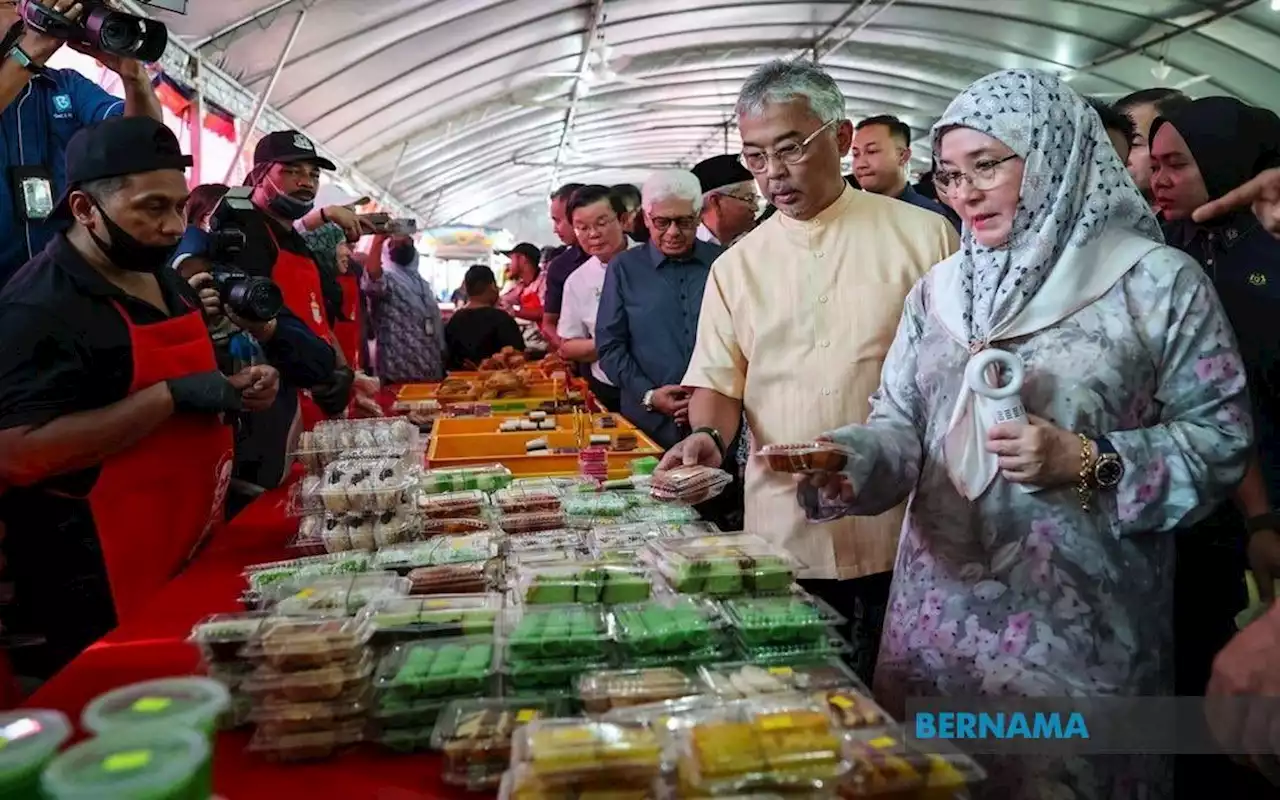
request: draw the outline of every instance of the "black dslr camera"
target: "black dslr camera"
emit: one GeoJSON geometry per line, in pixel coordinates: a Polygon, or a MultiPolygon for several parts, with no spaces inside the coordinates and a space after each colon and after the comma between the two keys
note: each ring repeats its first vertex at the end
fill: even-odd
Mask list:
{"type": "Polygon", "coordinates": [[[241,318],[251,322],[267,322],[277,317],[284,305],[283,295],[278,286],[268,279],[249,275],[242,270],[229,265],[235,264],[245,245],[245,235],[236,224],[236,214],[254,211],[251,187],[233,187],[225,194],[211,215],[209,221],[209,259],[215,266],[211,273],[223,306],[241,318]]]}
{"type": "MultiPolygon", "coordinates": [[[[79,0],[83,10],[78,18],[73,20],[51,9],[51,0],[19,0],[20,15],[26,27],[65,41],[81,43],[89,47],[103,52],[147,62],[158,61],[166,49],[168,38],[167,27],[161,22],[110,8],[106,0],[79,0]]],[[[139,0],[144,4],[179,13],[185,13],[186,0],[139,0]]]]}

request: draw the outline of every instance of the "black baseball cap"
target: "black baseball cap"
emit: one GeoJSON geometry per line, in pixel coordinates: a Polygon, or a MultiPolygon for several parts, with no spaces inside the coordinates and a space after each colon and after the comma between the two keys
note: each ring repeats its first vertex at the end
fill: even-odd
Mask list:
{"type": "Polygon", "coordinates": [[[176,135],[164,124],[149,117],[113,117],[81,129],[72,136],[65,151],[67,186],[49,219],[70,219],[69,197],[71,192],[87,182],[167,169],[184,171],[193,165],[192,157],[183,153],[176,135]]]}
{"type": "Polygon", "coordinates": [[[294,163],[307,161],[317,163],[321,168],[332,171],[336,170],[336,164],[319,154],[310,139],[300,132],[292,130],[269,133],[257,142],[254,153],[254,163],[256,167],[268,163],[294,163]]]}
{"type": "Polygon", "coordinates": [[[510,250],[501,250],[496,252],[509,257],[517,253],[523,255],[536,265],[540,262],[541,256],[541,251],[533,244],[527,242],[523,242],[518,244],[510,250]]]}

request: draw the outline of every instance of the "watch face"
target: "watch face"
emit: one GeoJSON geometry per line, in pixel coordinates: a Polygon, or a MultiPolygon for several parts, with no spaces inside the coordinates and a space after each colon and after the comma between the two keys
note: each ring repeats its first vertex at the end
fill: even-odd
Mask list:
{"type": "Polygon", "coordinates": [[[1095,479],[1100,488],[1112,488],[1118,485],[1124,473],[1123,463],[1117,458],[1105,458],[1096,465],[1095,479]]]}

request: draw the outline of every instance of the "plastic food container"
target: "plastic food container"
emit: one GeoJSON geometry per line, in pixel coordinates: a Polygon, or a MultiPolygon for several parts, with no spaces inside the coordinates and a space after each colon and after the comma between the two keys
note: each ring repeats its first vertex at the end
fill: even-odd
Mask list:
{"type": "Polygon", "coordinates": [[[609,518],[623,516],[632,505],[622,494],[615,492],[601,492],[596,494],[578,493],[568,495],[563,498],[563,508],[566,514],[573,516],[583,516],[609,518]]]}
{"type": "Polygon", "coordinates": [[[386,459],[373,461],[344,459],[330,463],[326,468],[319,492],[326,510],[334,512],[363,511],[382,511],[393,510],[406,501],[408,491],[414,483],[406,471],[402,461],[386,459]]]}
{"type": "Polygon", "coordinates": [[[273,761],[303,761],[320,760],[332,757],[340,750],[362,740],[365,726],[361,723],[341,726],[330,730],[289,734],[279,734],[269,728],[258,728],[248,746],[249,750],[256,752],[273,761]]]}
{"type": "Polygon", "coordinates": [[[267,613],[257,612],[212,615],[193,627],[189,640],[199,648],[206,663],[213,665],[224,664],[231,665],[243,663],[243,651],[269,617],[267,613]]]}
{"type": "Polygon", "coordinates": [[[801,590],[795,590],[792,594],[762,597],[739,597],[725,600],[723,604],[726,617],[743,643],[750,648],[782,644],[816,642],[828,638],[830,631],[829,627],[844,624],[847,620],[823,601],[801,590]]]}
{"type": "Polygon", "coordinates": [[[697,511],[689,506],[684,505],[662,504],[651,500],[651,504],[634,506],[628,510],[621,520],[625,522],[646,523],[665,525],[675,525],[698,522],[699,518],[697,511]]]}
{"type": "Polygon", "coordinates": [[[602,714],[613,709],[656,703],[696,694],[702,690],[700,684],[678,669],[667,667],[592,672],[580,676],[577,687],[579,697],[588,713],[602,714]]]}
{"type": "Polygon", "coordinates": [[[450,697],[482,694],[490,688],[495,671],[495,647],[493,637],[460,637],[408,643],[395,646],[380,660],[374,680],[375,690],[381,697],[404,703],[411,703],[450,697]]]}
{"type": "Polygon", "coordinates": [[[470,636],[493,635],[503,604],[502,596],[496,593],[473,593],[466,594],[442,595],[430,598],[412,597],[390,599],[376,603],[373,612],[373,623],[375,630],[372,641],[374,645],[394,644],[399,642],[446,636],[470,636]]]}
{"type": "Polygon", "coordinates": [[[508,554],[522,553],[561,549],[578,549],[584,547],[584,536],[581,531],[569,529],[555,529],[508,537],[505,543],[505,549],[508,554]]]}
{"type": "Polygon", "coordinates": [[[650,602],[615,606],[609,613],[610,631],[621,653],[628,659],[636,659],[659,655],[697,651],[723,639],[723,623],[715,604],[690,597],[656,599],[650,602]]]}
{"type": "Polygon", "coordinates": [[[352,616],[338,615],[307,618],[275,617],[263,623],[258,635],[245,651],[245,655],[256,663],[278,671],[312,670],[332,665],[357,661],[363,656],[373,631],[371,613],[367,608],[352,616]]]}
{"type": "Polygon", "coordinates": [[[930,748],[940,752],[925,752],[907,744],[907,737],[895,726],[853,731],[846,736],[846,744],[852,767],[840,786],[840,796],[847,798],[885,798],[908,797],[924,800],[951,800],[966,788],[982,781],[986,776],[985,772],[974,760],[942,741],[930,742],[930,748]]]}
{"type": "Polygon", "coordinates": [[[837,472],[843,469],[853,452],[847,447],[828,441],[812,441],[803,443],[763,445],[755,455],[765,459],[770,469],[779,472],[792,473],[837,472]]]}
{"type": "Polygon", "coordinates": [[[692,466],[680,466],[664,472],[654,474],[650,487],[651,496],[661,502],[673,502],[694,505],[707,501],[719,495],[733,480],[732,476],[725,471],[705,466],[694,465],[692,466]]]}
{"type": "Polygon", "coordinates": [[[748,534],[727,534],[722,535],[679,540],[661,540],[650,545],[658,569],[676,591],[683,593],[704,593],[715,596],[730,596],[742,594],[774,594],[788,591],[800,566],[796,560],[758,537],[748,534]]]}
{"type": "Polygon", "coordinates": [[[549,605],[573,603],[604,604],[630,603],[645,600],[651,596],[653,579],[646,569],[612,564],[566,564],[554,566],[536,566],[522,567],[517,577],[518,593],[525,603],[536,605],[549,605]]]}
{"type": "Polygon", "coordinates": [[[266,728],[268,735],[279,737],[296,734],[327,731],[361,722],[371,709],[371,696],[366,686],[360,686],[347,695],[333,700],[306,702],[283,701],[269,696],[254,703],[248,719],[261,729],[266,728]]]}
{"type": "Polygon", "coordinates": [[[495,556],[498,550],[497,541],[489,531],[478,533],[429,538],[429,540],[380,550],[373,558],[373,565],[378,568],[406,572],[417,567],[485,561],[495,556]]]}
{"type": "Polygon", "coordinates": [[[606,798],[610,800],[652,800],[652,798],[670,796],[661,779],[648,788],[630,784],[621,786],[606,780],[578,785],[551,784],[538,778],[529,768],[522,765],[506,772],[502,776],[496,800],[578,800],[582,798],[606,798]]]}
{"type": "Polygon", "coordinates": [[[512,483],[513,475],[507,467],[501,464],[479,466],[428,470],[420,478],[418,484],[421,491],[425,494],[438,494],[474,490],[490,492],[505,488],[512,483]]]}
{"type": "Polygon", "coordinates": [[[452,519],[427,519],[422,523],[421,528],[423,536],[430,537],[484,532],[490,529],[489,523],[484,520],[475,518],[454,518],[452,519]]]}
{"type": "Polygon", "coordinates": [[[274,613],[284,616],[298,616],[318,614],[333,615],[351,615],[368,605],[379,601],[407,595],[412,585],[408,580],[391,574],[371,573],[346,577],[321,578],[309,583],[290,595],[278,601],[274,613]]]}
{"type": "Polygon", "coordinates": [[[32,709],[0,713],[0,797],[22,800],[40,798],[40,773],[72,734],[71,722],[59,711],[32,709]]]}
{"type": "Polygon", "coordinates": [[[526,606],[506,609],[503,621],[507,652],[510,658],[524,660],[555,660],[567,658],[598,659],[606,656],[606,647],[609,637],[606,618],[599,606],[526,606]]]}
{"type": "Polygon", "coordinates": [[[566,527],[566,518],[563,512],[545,512],[504,514],[499,517],[498,523],[502,530],[511,535],[518,535],[560,529],[566,527]]]}
{"type": "Polygon", "coordinates": [[[185,677],[160,679],[131,684],[102,694],[89,703],[83,711],[81,721],[84,728],[98,736],[114,735],[119,731],[129,729],[162,729],[185,728],[197,731],[211,737],[216,733],[218,717],[229,707],[230,695],[221,683],[208,678],[185,677]]]}
{"type": "Polygon", "coordinates": [[[706,690],[725,699],[741,699],[790,692],[815,692],[821,690],[841,688],[862,689],[862,681],[839,659],[832,658],[786,664],[763,666],[748,662],[727,663],[704,666],[699,670],[699,676],[706,690]]]}
{"type": "Polygon", "coordinates": [[[407,576],[412,584],[411,595],[430,595],[485,592],[496,584],[488,564],[484,562],[470,562],[416,568],[410,571],[407,576]]]}
{"type": "Polygon", "coordinates": [[[833,788],[852,766],[845,758],[841,735],[823,709],[788,698],[777,702],[761,701],[739,701],[691,713],[673,731],[679,755],[680,796],[692,796],[777,790],[813,790],[833,788]]]}
{"type": "Polygon", "coordinates": [[[540,512],[560,512],[562,505],[560,492],[550,489],[522,488],[510,487],[495,492],[493,496],[494,503],[501,509],[504,514],[520,514],[540,512]]]}
{"type": "Polygon", "coordinates": [[[433,494],[423,494],[418,496],[418,507],[428,519],[478,518],[489,504],[488,495],[479,490],[468,490],[433,494]]]}
{"type": "Polygon", "coordinates": [[[646,788],[660,775],[666,761],[662,744],[657,735],[649,726],[636,723],[598,722],[576,719],[544,719],[531,721],[513,736],[512,768],[523,767],[534,780],[552,785],[610,785],[616,788],[646,788]]]}
{"type": "Polygon", "coordinates": [[[303,517],[294,545],[323,553],[342,553],[348,551],[369,551],[407,541],[422,527],[422,520],[407,506],[399,506],[394,510],[375,512],[327,513],[303,517]]]}
{"type": "Polygon", "coordinates": [[[365,653],[356,661],[333,661],[323,666],[305,670],[283,671],[267,667],[261,667],[241,684],[241,691],[259,702],[269,701],[274,702],[310,703],[333,701],[366,688],[373,673],[374,661],[371,655],[365,653]]]}
{"type": "Polygon", "coordinates": [[[114,731],[111,735],[86,741],[67,750],[50,762],[41,778],[41,786],[47,800],[101,800],[105,798],[145,798],[149,800],[188,800],[211,797],[210,746],[208,739],[197,731],[180,728],[146,728],[114,731]]]}
{"type": "Polygon", "coordinates": [[[563,710],[560,702],[552,699],[510,697],[454,700],[440,713],[431,737],[430,746],[443,754],[444,762],[441,777],[447,783],[474,791],[492,790],[497,787],[510,761],[513,736],[516,730],[535,720],[554,717],[563,710]]]}
{"type": "Polygon", "coordinates": [[[279,584],[333,575],[354,574],[367,572],[371,570],[370,556],[365,553],[344,553],[332,555],[318,556],[253,565],[246,568],[243,573],[250,590],[263,591],[279,584]]]}

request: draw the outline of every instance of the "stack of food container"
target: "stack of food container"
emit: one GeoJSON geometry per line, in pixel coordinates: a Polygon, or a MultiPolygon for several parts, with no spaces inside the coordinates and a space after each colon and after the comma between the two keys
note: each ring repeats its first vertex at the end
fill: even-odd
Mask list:
{"type": "Polygon", "coordinates": [[[673,756],[652,727],[645,723],[607,722],[576,719],[548,719],[532,721],[514,733],[510,770],[504,777],[500,796],[510,798],[606,796],[613,799],[638,800],[664,795],[662,785],[673,756]]]}
{"type": "Polygon", "coordinates": [[[497,789],[511,759],[512,738],[516,730],[535,720],[555,717],[567,711],[567,704],[561,697],[528,697],[476,698],[451,701],[442,711],[432,734],[431,746],[443,755],[442,779],[447,783],[477,792],[497,789]]]}
{"type": "Polygon", "coordinates": [[[581,673],[612,666],[612,659],[607,620],[603,607],[595,605],[545,606],[526,605],[508,607],[504,613],[503,630],[504,641],[502,670],[506,689],[509,693],[526,694],[570,690],[581,673]]]}

